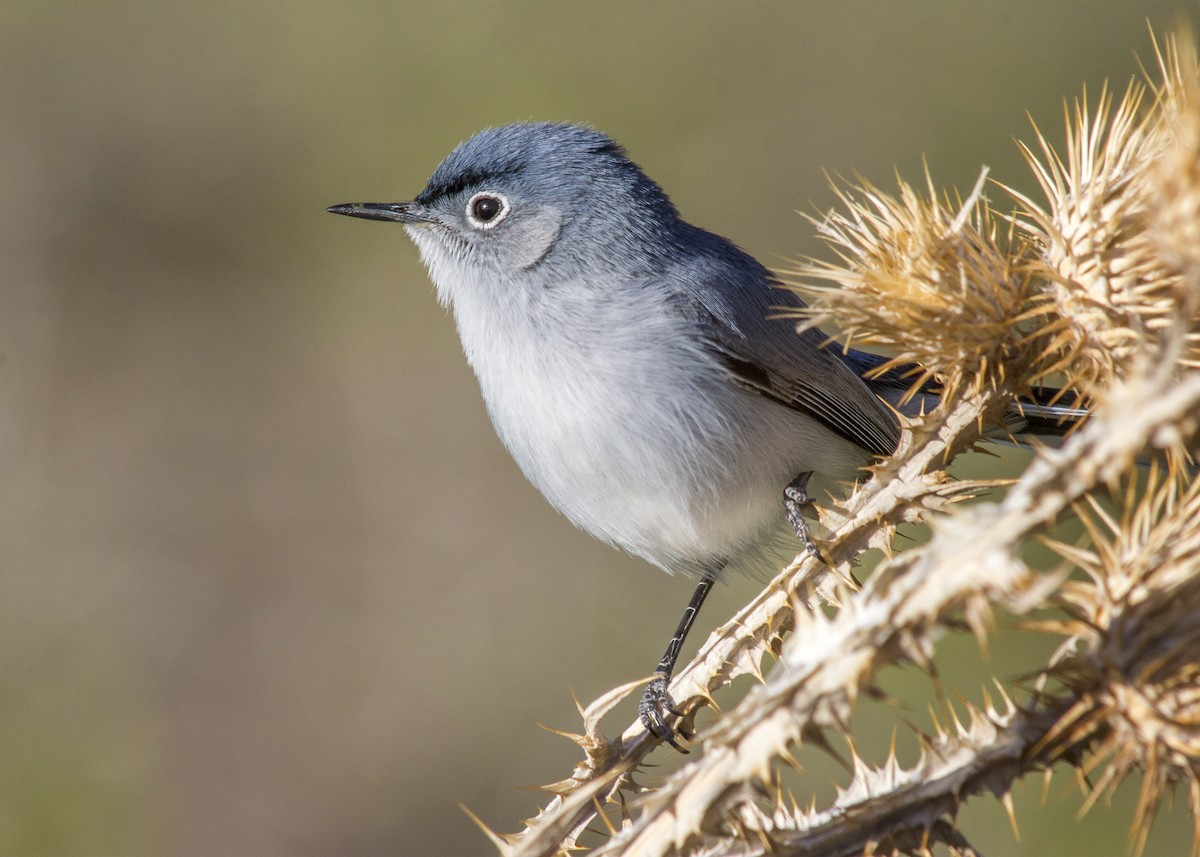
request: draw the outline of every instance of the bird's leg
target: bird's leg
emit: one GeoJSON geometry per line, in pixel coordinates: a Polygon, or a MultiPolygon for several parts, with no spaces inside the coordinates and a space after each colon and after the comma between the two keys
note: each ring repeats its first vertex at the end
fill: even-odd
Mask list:
{"type": "Polygon", "coordinates": [[[639,715],[642,722],[651,735],[667,742],[673,747],[683,753],[689,752],[676,741],[674,729],[666,722],[667,713],[682,716],[684,712],[677,709],[669,693],[668,687],[683,643],[715,580],[715,572],[706,572],[694,592],[655,672],[655,676],[645,689],[639,704],[639,715]]]}
{"type": "Polygon", "coordinates": [[[806,471],[797,475],[784,489],[784,504],[787,518],[808,554],[820,562],[827,564],[811,534],[808,523],[803,514],[804,509],[812,507],[812,500],[806,490],[813,471],[806,471]]]}

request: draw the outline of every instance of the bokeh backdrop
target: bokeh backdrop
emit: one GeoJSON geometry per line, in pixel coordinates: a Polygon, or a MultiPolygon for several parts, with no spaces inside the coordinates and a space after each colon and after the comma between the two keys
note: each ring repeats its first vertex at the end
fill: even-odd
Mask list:
{"type": "MultiPolygon", "coordinates": [[[[0,855],[458,855],[492,850],[459,806],[508,831],[542,799],[520,788],[563,778],[577,757],[573,746],[537,726],[578,727],[571,690],[584,700],[650,671],[691,589],[578,533],[525,483],[494,437],[452,328],[401,229],[323,214],[330,203],[409,199],[452,145],[484,126],[529,118],[589,122],[619,138],[691,220],[730,237],[771,265],[821,251],[800,215],[832,204],[825,174],[860,175],[887,187],[895,172],[919,182],[925,158],[938,185],[970,188],[983,164],[999,179],[1033,189],[1013,138],[1031,138],[1028,114],[1061,141],[1063,100],[1124,86],[1153,55],[1147,22],[1163,33],[1200,6],[1180,0],[1061,2],[797,3],[1,2],[0,20],[0,855]]],[[[987,854],[1122,854],[1133,792],[1077,826],[1078,795],[1055,785],[1043,802],[1037,784],[1017,797],[1025,820],[1017,843],[998,808],[969,806],[963,820],[987,854]]],[[[753,581],[733,581],[713,596],[695,642],[752,593],[753,581]]],[[[1191,825],[1178,811],[1156,826],[1149,853],[1182,854],[1191,825]]],[[[612,716],[611,732],[628,722],[629,707],[612,716]]]]}

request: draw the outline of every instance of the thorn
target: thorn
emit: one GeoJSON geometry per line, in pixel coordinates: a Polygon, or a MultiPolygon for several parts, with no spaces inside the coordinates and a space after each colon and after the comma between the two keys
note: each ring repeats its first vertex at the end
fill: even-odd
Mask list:
{"type": "Polygon", "coordinates": [[[494,832],[476,815],[465,805],[460,803],[459,807],[480,829],[488,838],[500,854],[504,857],[514,853],[512,845],[502,837],[494,832]]]}
{"type": "Polygon", "coordinates": [[[1008,816],[1009,821],[1013,831],[1014,837],[1019,843],[1020,835],[1016,817],[1012,791],[1010,790],[1004,793],[1001,798],[1004,807],[1008,816]]]}
{"type": "Polygon", "coordinates": [[[572,687],[568,686],[568,691],[575,706],[581,717],[586,717],[586,712],[585,707],[572,687]]]}
{"type": "Polygon", "coordinates": [[[928,706],[932,724],[937,734],[938,740],[943,740],[947,737],[939,718],[938,711],[932,703],[928,706]]]}
{"type": "Polygon", "coordinates": [[[1015,706],[1011,698],[1002,684],[994,675],[992,680],[998,693],[1005,704],[1007,709],[1004,713],[1005,716],[1009,716],[1015,712],[1015,706]]]}
{"type": "Polygon", "coordinates": [[[777,753],[782,762],[790,767],[798,773],[804,773],[804,769],[802,765],[789,748],[785,746],[777,753]]]}
{"type": "Polygon", "coordinates": [[[641,678],[617,687],[602,695],[581,711],[584,721],[585,731],[590,735],[594,734],[601,718],[627,696],[636,690],[640,690],[651,677],[641,678]]]}
{"type": "Polygon", "coordinates": [[[968,732],[961,719],[951,700],[947,699],[945,706],[954,726],[956,733],[959,738],[967,738],[968,732]]]}
{"type": "Polygon", "coordinates": [[[552,734],[563,737],[584,748],[588,741],[588,736],[582,734],[560,730],[546,725],[540,722],[534,722],[537,727],[552,734]]]}
{"type": "Polygon", "coordinates": [[[615,836],[618,830],[612,823],[605,812],[602,804],[597,796],[593,795],[592,802],[595,808],[595,816],[600,819],[607,829],[610,836],[615,836]]]}

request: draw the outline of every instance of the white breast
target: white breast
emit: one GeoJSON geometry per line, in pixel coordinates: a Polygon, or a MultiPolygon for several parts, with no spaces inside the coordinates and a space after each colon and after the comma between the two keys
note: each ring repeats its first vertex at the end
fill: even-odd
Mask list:
{"type": "Polygon", "coordinates": [[[418,229],[409,229],[423,256],[443,302],[451,304],[464,350],[476,375],[496,431],[531,483],[574,523],[595,536],[672,571],[701,572],[725,562],[735,566],[783,527],[782,490],[797,473],[808,470],[850,479],[864,453],[812,419],[735,385],[717,365],[692,328],[665,304],[666,298],[652,288],[594,281],[545,284],[512,278],[470,265],[418,229]]]}
{"type": "Polygon", "coordinates": [[[850,474],[862,454],[803,416],[734,386],[675,315],[642,299],[636,307],[610,300],[584,300],[580,305],[559,293],[553,305],[570,317],[541,314],[517,298],[493,304],[474,294],[454,296],[453,306],[461,338],[499,436],[531,482],[569,519],[592,534],[671,571],[701,571],[719,560],[733,560],[767,538],[782,522],[782,489],[798,471],[831,465],[850,474]]]}

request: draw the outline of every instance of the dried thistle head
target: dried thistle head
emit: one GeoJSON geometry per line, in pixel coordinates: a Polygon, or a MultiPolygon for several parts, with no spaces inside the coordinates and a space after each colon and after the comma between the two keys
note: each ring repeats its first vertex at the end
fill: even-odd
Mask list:
{"type": "Polygon", "coordinates": [[[1067,112],[1065,152],[1060,155],[1035,126],[1038,150],[1021,145],[1045,198],[1044,205],[1009,189],[1022,206],[1016,222],[1040,250],[1030,267],[1043,284],[1057,320],[1047,331],[1057,358],[1053,368],[1066,374],[1069,383],[1094,394],[1129,374],[1135,361],[1163,354],[1168,329],[1175,339],[1181,304],[1189,321],[1176,359],[1195,365],[1200,349],[1196,335],[1200,249],[1200,72],[1193,47],[1183,48],[1171,38],[1159,56],[1163,80],[1146,110],[1146,85],[1133,82],[1116,105],[1109,91],[1103,91],[1095,110],[1088,110],[1085,96],[1067,112]]]}
{"type": "Polygon", "coordinates": [[[993,215],[982,194],[983,176],[966,200],[921,193],[901,179],[898,196],[890,196],[863,180],[857,188],[835,188],[843,207],[814,222],[820,235],[840,257],[840,264],[807,260],[788,283],[807,303],[806,327],[834,321],[852,342],[883,347],[896,353],[891,365],[916,363],[926,370],[913,387],[935,374],[950,390],[964,386],[978,389],[1025,383],[1029,355],[1021,322],[1029,316],[1036,290],[1021,262],[1024,252],[1022,241],[993,215]]]}
{"type": "Polygon", "coordinates": [[[935,374],[952,389],[966,379],[975,389],[1004,387],[1017,391],[1045,375],[1059,373],[1090,399],[1132,372],[1139,361],[1169,359],[1185,366],[1200,366],[1200,61],[1190,38],[1171,37],[1158,52],[1161,84],[1132,84],[1118,102],[1104,89],[1095,109],[1087,107],[1086,95],[1067,111],[1066,140],[1061,155],[1035,126],[1037,146],[1021,146],[1045,197],[1040,202],[1006,187],[1021,208],[1013,218],[998,218],[981,195],[982,179],[965,201],[929,192],[924,196],[902,181],[895,197],[867,183],[836,189],[842,207],[814,223],[840,259],[833,264],[810,260],[793,273],[792,288],[807,301],[806,326],[835,322],[852,342],[883,347],[896,353],[891,365],[916,363],[925,370],[914,386],[935,374]]]}
{"type": "Polygon", "coordinates": [[[1162,82],[1155,90],[1156,131],[1163,139],[1163,152],[1149,176],[1151,198],[1156,201],[1148,231],[1161,257],[1178,274],[1177,297],[1190,321],[1182,362],[1194,366],[1200,365],[1200,60],[1191,32],[1169,36],[1162,46],[1155,44],[1162,82]]]}
{"type": "MultiPolygon", "coordinates": [[[[1063,624],[1075,653],[1054,668],[1078,699],[1061,721],[1055,738],[1063,748],[1083,740],[1094,742],[1088,771],[1098,771],[1087,807],[1135,771],[1142,771],[1142,787],[1131,837],[1140,847],[1166,790],[1180,782],[1186,784],[1193,816],[1200,815],[1200,629],[1194,620],[1200,609],[1200,482],[1189,482],[1185,473],[1152,471],[1147,487],[1130,478],[1117,499],[1121,511],[1111,514],[1103,501],[1091,496],[1079,509],[1092,545],[1087,549],[1051,542],[1051,546],[1086,573],[1088,580],[1072,582],[1062,590],[1072,618],[1063,624]]],[[[1200,850],[1200,826],[1197,822],[1194,850],[1200,850]]]]}

